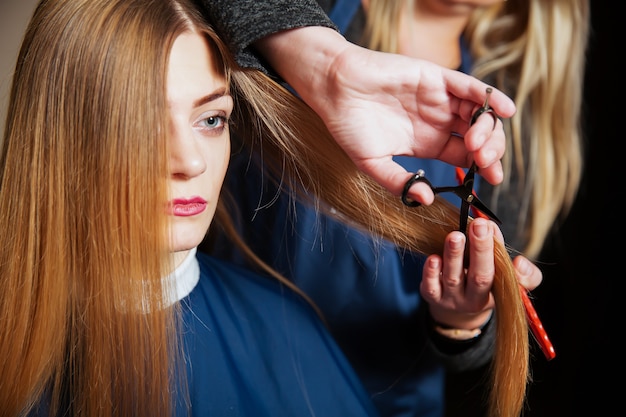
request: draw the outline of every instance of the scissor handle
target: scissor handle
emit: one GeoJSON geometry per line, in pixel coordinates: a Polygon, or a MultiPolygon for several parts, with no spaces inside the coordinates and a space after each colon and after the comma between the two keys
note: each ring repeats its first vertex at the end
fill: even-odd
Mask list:
{"type": "Polygon", "coordinates": [[[402,201],[406,206],[411,207],[418,207],[422,204],[408,197],[408,192],[412,185],[418,182],[425,182],[432,190],[433,187],[429,180],[425,176],[425,170],[419,169],[405,184],[401,197],[402,201]]]}
{"type": "Polygon", "coordinates": [[[474,124],[482,114],[487,113],[491,115],[493,119],[494,123],[494,130],[497,124],[498,117],[496,113],[489,105],[489,99],[491,94],[493,90],[491,87],[486,87],[486,96],[485,100],[483,104],[472,116],[470,123],[470,127],[474,124]]]}

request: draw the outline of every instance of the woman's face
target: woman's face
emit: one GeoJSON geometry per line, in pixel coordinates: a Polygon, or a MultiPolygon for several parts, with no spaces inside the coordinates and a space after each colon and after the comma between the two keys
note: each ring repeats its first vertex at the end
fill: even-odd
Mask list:
{"type": "Polygon", "coordinates": [[[178,37],[175,41],[170,55],[167,84],[168,105],[170,114],[170,173],[169,182],[170,196],[168,207],[171,223],[171,242],[176,264],[181,262],[189,250],[197,246],[204,237],[213,219],[229,159],[230,151],[230,140],[228,123],[233,107],[233,99],[227,92],[226,81],[213,70],[212,58],[205,39],[200,35],[188,32],[178,37]]]}

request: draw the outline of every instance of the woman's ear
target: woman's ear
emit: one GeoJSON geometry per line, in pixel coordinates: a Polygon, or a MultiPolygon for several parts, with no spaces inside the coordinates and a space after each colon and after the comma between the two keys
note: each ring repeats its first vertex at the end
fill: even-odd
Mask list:
{"type": "Polygon", "coordinates": [[[361,3],[364,10],[367,14],[369,6],[370,2],[369,0],[361,0],[361,3]]]}

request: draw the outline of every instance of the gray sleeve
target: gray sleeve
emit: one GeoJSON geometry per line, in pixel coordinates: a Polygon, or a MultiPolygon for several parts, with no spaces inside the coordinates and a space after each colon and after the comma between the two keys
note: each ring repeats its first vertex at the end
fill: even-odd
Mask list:
{"type": "Polygon", "coordinates": [[[307,26],[322,26],[337,29],[315,0],[201,0],[199,3],[206,18],[226,43],[240,65],[244,67],[255,68],[268,72],[268,67],[252,46],[254,42],[270,34],[289,29],[307,26]]]}

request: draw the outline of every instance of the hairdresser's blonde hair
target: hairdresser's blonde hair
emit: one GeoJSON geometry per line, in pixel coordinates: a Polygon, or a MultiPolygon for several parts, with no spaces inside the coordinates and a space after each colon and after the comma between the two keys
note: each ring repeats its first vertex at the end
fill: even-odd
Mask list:
{"type": "MultiPolygon", "coordinates": [[[[527,256],[536,258],[553,227],[569,213],[579,188],[583,166],[582,154],[584,145],[580,125],[584,63],[589,31],[589,8],[587,0],[508,0],[486,8],[478,8],[473,14],[464,34],[475,60],[472,74],[492,84],[514,98],[518,111],[510,120],[504,120],[508,143],[503,163],[505,170],[505,182],[495,188],[490,206],[497,214],[499,206],[507,207],[506,200],[516,200],[515,235],[506,238],[527,256]]],[[[370,0],[362,42],[370,48],[390,52],[398,52],[398,29],[401,15],[412,12],[416,0],[370,0]]]]}
{"type": "MultiPolygon", "coordinates": [[[[442,254],[444,237],[458,225],[458,211],[441,200],[429,207],[410,208],[359,171],[336,143],[316,114],[298,99],[257,70],[239,70],[221,42],[185,0],[43,0],[38,7],[28,28],[16,68],[0,156],[0,229],[4,233],[0,259],[0,416],[25,415],[43,399],[50,398],[50,414],[68,410],[68,416],[168,416],[173,412],[172,391],[184,381],[176,330],[176,308],[163,307],[161,278],[171,270],[168,255],[168,219],[158,208],[167,198],[167,132],[166,79],[168,54],[177,35],[190,30],[207,34],[219,69],[231,86],[236,105],[231,128],[254,146],[262,146],[266,163],[296,196],[303,190],[334,207],[364,229],[411,251],[442,254]]],[[[504,246],[497,244],[494,296],[497,307],[497,342],[494,356],[492,402],[501,415],[512,416],[521,409],[528,375],[528,336],[525,317],[511,260],[504,246]]],[[[220,203],[215,221],[233,230],[220,203]]]]}

